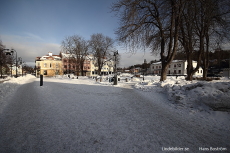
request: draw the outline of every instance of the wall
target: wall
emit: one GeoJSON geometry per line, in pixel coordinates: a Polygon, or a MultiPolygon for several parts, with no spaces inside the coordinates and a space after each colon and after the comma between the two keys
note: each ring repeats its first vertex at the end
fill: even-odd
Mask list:
{"type": "Polygon", "coordinates": [[[38,75],[42,74],[42,75],[50,77],[52,76],[59,75],[63,75],[62,62],[63,61],[50,60],[46,60],[42,61],[36,61],[36,66],[40,66],[40,71],[35,73],[38,75]],[[46,72],[48,73],[45,73],[46,72]]]}
{"type": "MultiPolygon", "coordinates": [[[[169,74],[174,75],[187,75],[187,61],[175,60],[170,64],[170,65],[168,69],[168,73],[166,74],[171,75],[169,74]]],[[[158,63],[154,63],[150,65],[150,73],[158,75],[162,74],[161,73],[161,62],[156,62],[158,63]]],[[[202,68],[198,68],[200,69],[194,74],[197,75],[203,75],[203,71],[202,68]]],[[[193,63],[193,67],[195,68],[197,64],[198,63],[194,61],[193,63]]]]}

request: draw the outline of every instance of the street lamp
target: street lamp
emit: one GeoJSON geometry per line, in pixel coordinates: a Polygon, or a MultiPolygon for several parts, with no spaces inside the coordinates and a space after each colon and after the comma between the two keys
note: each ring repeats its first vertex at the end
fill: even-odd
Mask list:
{"type": "MultiPolygon", "coordinates": [[[[21,66],[21,70],[22,68],[22,58],[20,57],[18,57],[18,61],[21,66]]],[[[23,73],[23,71],[21,72],[23,73]]],[[[23,74],[21,75],[23,76],[23,74]]]]}
{"type": "Polygon", "coordinates": [[[23,75],[23,69],[26,63],[24,60],[22,63],[22,77],[23,75]]]}
{"type": "Polygon", "coordinates": [[[115,61],[114,70],[114,85],[117,85],[117,71],[116,64],[118,52],[117,50],[116,52],[114,52],[115,61]]]}

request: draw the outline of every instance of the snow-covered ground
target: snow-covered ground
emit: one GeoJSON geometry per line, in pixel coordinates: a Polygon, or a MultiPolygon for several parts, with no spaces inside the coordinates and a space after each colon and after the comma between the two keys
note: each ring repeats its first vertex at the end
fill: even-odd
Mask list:
{"type": "Polygon", "coordinates": [[[224,79],[208,82],[199,81],[195,80],[191,82],[185,81],[183,77],[169,77],[165,82],[159,82],[159,76],[145,76],[144,79],[135,77],[129,74],[122,74],[117,86],[112,84],[107,76],[103,76],[101,80],[96,80],[92,78],[71,76],[71,78],[64,76],[59,76],[51,78],[44,78],[44,85],[40,88],[39,79],[31,75],[15,78],[7,78],[0,86],[0,128],[3,129],[0,133],[0,141],[5,148],[0,147],[0,151],[6,151],[11,152],[31,149],[31,152],[50,152],[61,151],[68,152],[68,148],[73,149],[79,152],[141,152],[162,152],[161,147],[189,147],[194,152],[200,149],[198,147],[224,147],[229,150],[229,143],[228,145],[230,127],[229,99],[230,80],[224,79]]]}
{"type": "MultiPolygon", "coordinates": [[[[163,93],[167,96],[169,101],[161,103],[169,105],[177,109],[189,111],[190,114],[203,112],[211,114],[216,114],[216,111],[229,112],[224,114],[229,114],[230,110],[230,80],[226,78],[221,78],[221,80],[205,81],[200,81],[196,80],[190,81],[186,81],[184,77],[169,76],[166,81],[162,82],[159,81],[159,76],[146,76],[142,76],[139,78],[135,77],[131,74],[124,74],[119,75],[120,80],[117,85],[113,85],[113,82],[109,82],[109,77],[113,76],[103,76],[101,80],[98,78],[97,82],[96,79],[88,77],[77,77],[72,75],[70,80],[67,76],[57,76],[49,79],[49,81],[58,82],[68,83],[73,84],[81,84],[103,86],[111,86],[123,88],[131,84],[137,90],[141,92],[148,92],[144,94],[151,99],[151,92],[163,93]]],[[[15,78],[8,77],[4,79],[0,79],[0,81],[5,81],[2,83],[0,83],[0,108],[2,108],[1,105],[5,105],[4,98],[10,95],[15,89],[22,84],[28,83],[39,79],[32,75],[26,75],[26,76],[15,78]]]]}

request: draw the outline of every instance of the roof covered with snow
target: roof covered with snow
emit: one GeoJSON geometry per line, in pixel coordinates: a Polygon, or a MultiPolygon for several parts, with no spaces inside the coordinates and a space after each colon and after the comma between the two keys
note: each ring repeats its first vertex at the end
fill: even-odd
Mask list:
{"type": "Polygon", "coordinates": [[[40,57],[36,57],[36,61],[43,60],[61,60],[61,59],[60,55],[53,55],[50,51],[48,54],[40,57]]]}

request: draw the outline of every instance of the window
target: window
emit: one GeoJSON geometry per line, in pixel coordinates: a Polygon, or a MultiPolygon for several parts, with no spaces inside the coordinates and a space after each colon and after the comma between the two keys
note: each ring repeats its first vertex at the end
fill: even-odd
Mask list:
{"type": "Polygon", "coordinates": [[[202,73],[202,70],[200,70],[200,73],[202,73]]]}
{"type": "Polygon", "coordinates": [[[47,63],[44,63],[44,67],[47,67],[47,63]]]}
{"type": "Polygon", "coordinates": [[[176,70],[174,70],[174,74],[176,74],[176,70]]]}
{"type": "Polygon", "coordinates": [[[50,62],[50,67],[51,69],[52,65],[50,62]]]}
{"type": "Polygon", "coordinates": [[[199,73],[199,70],[196,72],[199,73]]]}
{"type": "Polygon", "coordinates": [[[169,65],[169,69],[171,66],[172,65],[169,65]]]}
{"type": "Polygon", "coordinates": [[[57,62],[56,64],[56,68],[60,67],[59,66],[57,62]]]}
{"type": "Polygon", "coordinates": [[[178,70],[178,73],[181,74],[181,70],[178,70]]]}
{"type": "Polygon", "coordinates": [[[67,65],[64,65],[64,68],[67,68],[67,65]]]}
{"type": "Polygon", "coordinates": [[[151,68],[154,69],[154,66],[151,68]]]}
{"type": "Polygon", "coordinates": [[[174,64],[174,69],[176,66],[176,64],[174,64]]]}
{"type": "Polygon", "coordinates": [[[158,66],[156,66],[156,69],[158,69],[158,66]]]}
{"type": "Polygon", "coordinates": [[[169,69],[168,74],[170,74],[170,70],[169,69]]]}
{"type": "Polygon", "coordinates": [[[158,67],[161,68],[161,66],[158,67]]]}
{"type": "Polygon", "coordinates": [[[44,70],[43,75],[47,75],[47,70],[44,70]]]}

